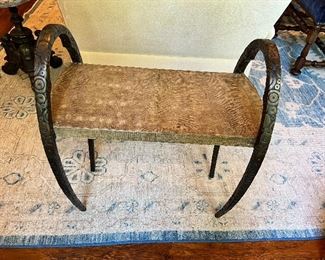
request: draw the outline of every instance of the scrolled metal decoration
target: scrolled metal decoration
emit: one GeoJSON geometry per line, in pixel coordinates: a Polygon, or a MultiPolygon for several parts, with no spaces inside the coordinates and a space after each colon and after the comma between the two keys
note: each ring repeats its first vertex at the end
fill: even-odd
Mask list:
{"type": "Polygon", "coordinates": [[[256,54],[260,51],[263,53],[266,65],[266,83],[263,98],[263,110],[259,132],[255,143],[253,152],[250,160],[244,174],[237,187],[230,198],[219,211],[214,215],[218,218],[224,215],[236,205],[246,192],[252,183],[263,161],[270,143],[271,137],[276,119],[276,115],[278,108],[281,85],[281,70],[280,57],[276,45],[270,40],[257,39],[250,43],[241,56],[234,70],[234,73],[244,73],[247,66],[250,61],[255,58],[256,54]]]}
{"type": "Polygon", "coordinates": [[[72,188],[64,171],[61,161],[56,143],[56,137],[53,125],[51,110],[51,91],[50,68],[50,63],[54,41],[59,37],[61,40],[63,45],[68,51],[73,62],[76,63],[82,63],[82,59],[80,55],[78,47],[73,37],[68,29],[62,25],[57,25],[51,24],[44,27],[40,34],[36,45],[34,65],[34,75],[31,79],[35,96],[36,107],[40,132],[42,141],[47,158],[58,183],[64,193],[73,204],[80,210],[85,211],[85,207],[77,197],[72,188]]]}

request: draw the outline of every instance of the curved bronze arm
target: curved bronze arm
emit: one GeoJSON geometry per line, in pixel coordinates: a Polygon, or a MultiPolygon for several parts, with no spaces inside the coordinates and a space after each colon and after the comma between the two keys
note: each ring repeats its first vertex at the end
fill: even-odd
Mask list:
{"type": "Polygon", "coordinates": [[[281,82],[281,67],[280,58],[278,50],[276,46],[271,40],[267,40],[257,39],[250,43],[241,56],[234,70],[234,73],[243,73],[245,70],[249,62],[255,58],[256,54],[260,51],[263,53],[266,65],[266,82],[265,89],[263,97],[263,111],[260,128],[259,135],[256,141],[255,146],[261,142],[262,142],[268,146],[270,141],[276,119],[277,109],[279,101],[280,96],[281,82]]]}
{"type": "Polygon", "coordinates": [[[233,208],[243,196],[253,181],[263,161],[268,148],[276,119],[279,101],[281,84],[281,69],[279,52],[275,44],[271,40],[257,39],[250,43],[241,56],[234,70],[234,73],[243,73],[249,62],[255,58],[256,54],[260,51],[263,53],[266,65],[266,83],[263,98],[263,112],[258,135],[254,146],[254,150],[245,172],[235,191],[225,205],[219,210],[217,212],[215,216],[220,217],[233,208]]]}
{"type": "Polygon", "coordinates": [[[50,62],[52,46],[58,37],[61,39],[63,45],[68,51],[73,62],[78,63],[82,62],[78,47],[74,39],[68,29],[62,25],[57,25],[51,24],[44,27],[44,28],[41,32],[36,45],[34,66],[35,64],[34,77],[32,80],[33,85],[33,89],[35,93],[36,107],[40,132],[44,149],[53,172],[57,180],[59,185],[65,194],[75,206],[81,210],[86,210],[85,206],[79,200],[72,189],[64,170],[61,162],[56,143],[56,138],[53,125],[51,110],[51,91],[50,68],[50,62]]]}

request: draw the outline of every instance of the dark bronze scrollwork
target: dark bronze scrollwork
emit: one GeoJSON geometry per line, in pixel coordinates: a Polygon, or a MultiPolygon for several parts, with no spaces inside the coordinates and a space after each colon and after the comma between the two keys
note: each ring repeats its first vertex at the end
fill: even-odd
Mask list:
{"type": "Polygon", "coordinates": [[[259,132],[254,147],[253,153],[243,176],[234,192],[230,198],[220,210],[218,210],[215,216],[218,218],[224,215],[236,205],[246,192],[252,183],[263,161],[268,148],[273,130],[275,124],[279,101],[281,85],[281,68],[279,52],[275,44],[271,40],[257,39],[250,43],[240,58],[234,70],[234,73],[244,73],[247,66],[250,61],[255,58],[256,54],[260,51],[263,53],[266,65],[266,83],[263,98],[263,112],[259,132]]]}
{"type": "Polygon", "coordinates": [[[33,88],[35,95],[36,106],[41,137],[45,152],[51,167],[60,187],[71,202],[78,208],[83,211],[87,210],[85,207],[80,201],[75,194],[64,171],[58,151],[56,143],[56,138],[53,125],[51,110],[51,91],[50,68],[50,62],[52,53],[52,47],[55,40],[59,37],[61,40],[63,45],[68,51],[73,62],[76,63],[82,63],[82,59],[80,55],[78,47],[73,37],[68,29],[62,25],[47,25],[41,32],[38,39],[35,50],[34,77],[32,78],[33,88]]]}

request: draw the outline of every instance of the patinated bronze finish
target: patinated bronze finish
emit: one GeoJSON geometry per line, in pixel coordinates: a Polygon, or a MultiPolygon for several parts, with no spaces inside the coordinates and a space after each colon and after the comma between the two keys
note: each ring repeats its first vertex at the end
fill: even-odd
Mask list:
{"type": "Polygon", "coordinates": [[[218,210],[215,216],[218,218],[222,216],[234,207],[244,195],[256,176],[263,161],[269,145],[270,143],[272,134],[276,119],[280,95],[281,83],[281,71],[280,58],[276,45],[270,40],[255,40],[247,47],[238,62],[234,70],[234,73],[244,73],[245,70],[249,62],[254,59],[258,51],[263,53],[266,65],[266,83],[263,98],[263,110],[260,130],[257,137],[252,155],[244,174],[233,194],[224,206],[218,210]]]}
{"type": "Polygon", "coordinates": [[[49,62],[52,54],[52,47],[55,41],[58,37],[62,40],[62,45],[67,49],[73,62],[78,63],[82,63],[82,59],[80,55],[79,50],[75,41],[70,32],[63,25],[47,25],[41,32],[37,43],[37,47],[35,53],[35,67],[34,76],[32,79],[33,88],[35,95],[38,120],[41,137],[45,152],[51,167],[60,187],[68,198],[76,207],[82,211],[86,210],[85,206],[79,200],[72,189],[67,177],[64,171],[58,151],[56,143],[56,136],[53,127],[51,108],[51,91],[50,68],[49,62]]]}

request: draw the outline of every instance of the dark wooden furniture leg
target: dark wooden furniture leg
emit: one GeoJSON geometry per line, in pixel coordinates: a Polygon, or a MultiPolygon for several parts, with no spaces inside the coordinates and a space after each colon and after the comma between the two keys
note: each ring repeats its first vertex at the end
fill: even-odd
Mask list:
{"type": "Polygon", "coordinates": [[[325,52],[325,45],[318,36],[320,32],[325,32],[324,24],[316,22],[315,17],[307,11],[300,1],[292,1],[278,20],[274,25],[275,31],[275,38],[277,35],[279,30],[289,30],[300,31],[304,32],[307,36],[306,40],[306,44],[302,51],[300,55],[296,60],[290,72],[294,75],[299,75],[302,68],[307,66],[320,67],[325,67],[325,60],[319,61],[315,61],[307,60],[307,56],[310,49],[315,42],[324,54],[325,52]],[[292,18],[295,24],[291,25],[282,24],[282,21],[285,16],[292,18]],[[297,7],[300,6],[300,8],[297,7]]]}
{"type": "MultiPolygon", "coordinates": [[[[14,25],[14,27],[11,31],[0,38],[0,42],[5,51],[6,55],[5,59],[6,61],[2,68],[3,72],[10,75],[13,75],[17,73],[19,69],[23,70],[26,74],[32,74],[34,71],[34,52],[36,41],[34,35],[37,37],[40,35],[38,29],[33,35],[32,30],[28,28],[23,26],[23,18],[18,12],[18,7],[11,7],[9,8],[11,15],[11,21],[14,25]]],[[[51,51],[51,57],[50,64],[54,69],[62,65],[62,59],[59,57],[54,55],[54,51],[51,51]]]]}
{"type": "Polygon", "coordinates": [[[322,40],[318,37],[317,36],[315,43],[316,41],[317,46],[320,48],[324,55],[325,55],[325,45],[323,41],[320,41],[322,40]]]}
{"type": "Polygon", "coordinates": [[[281,83],[281,71],[280,58],[276,45],[270,40],[262,40],[258,39],[249,44],[240,58],[235,68],[234,73],[244,73],[246,67],[251,60],[254,59],[259,50],[263,53],[266,65],[266,84],[263,99],[263,111],[259,133],[255,143],[252,155],[245,172],[237,187],[231,197],[225,204],[215,215],[218,218],[224,215],[236,205],[246,192],[252,183],[263,161],[268,148],[276,119],[277,107],[279,102],[281,83]]]}
{"type": "Polygon", "coordinates": [[[210,179],[214,178],[215,174],[215,171],[217,159],[220,147],[221,146],[215,145],[213,151],[213,153],[211,163],[209,175],[209,179],[210,179]]]}
{"type": "Polygon", "coordinates": [[[310,31],[307,35],[306,42],[306,44],[302,51],[300,55],[297,59],[293,67],[290,72],[294,75],[299,75],[301,72],[301,68],[303,68],[304,67],[306,62],[306,58],[310,50],[310,49],[315,42],[318,36],[319,32],[320,29],[317,27],[315,29],[310,31]]]}
{"type": "Polygon", "coordinates": [[[90,168],[92,172],[95,172],[95,143],[94,145],[95,140],[93,139],[88,139],[89,156],[90,162],[90,168]]]}
{"type": "Polygon", "coordinates": [[[56,143],[56,137],[53,125],[51,110],[51,98],[50,61],[52,53],[52,47],[55,40],[59,37],[61,40],[63,45],[68,51],[73,62],[78,63],[82,63],[82,59],[80,55],[79,50],[75,41],[68,29],[61,25],[47,25],[41,32],[36,45],[35,54],[35,67],[34,76],[30,75],[35,95],[36,107],[40,132],[43,145],[47,157],[53,172],[57,180],[59,185],[72,204],[82,211],[86,211],[86,208],[77,197],[72,188],[64,171],[58,151],[56,143]]]}

